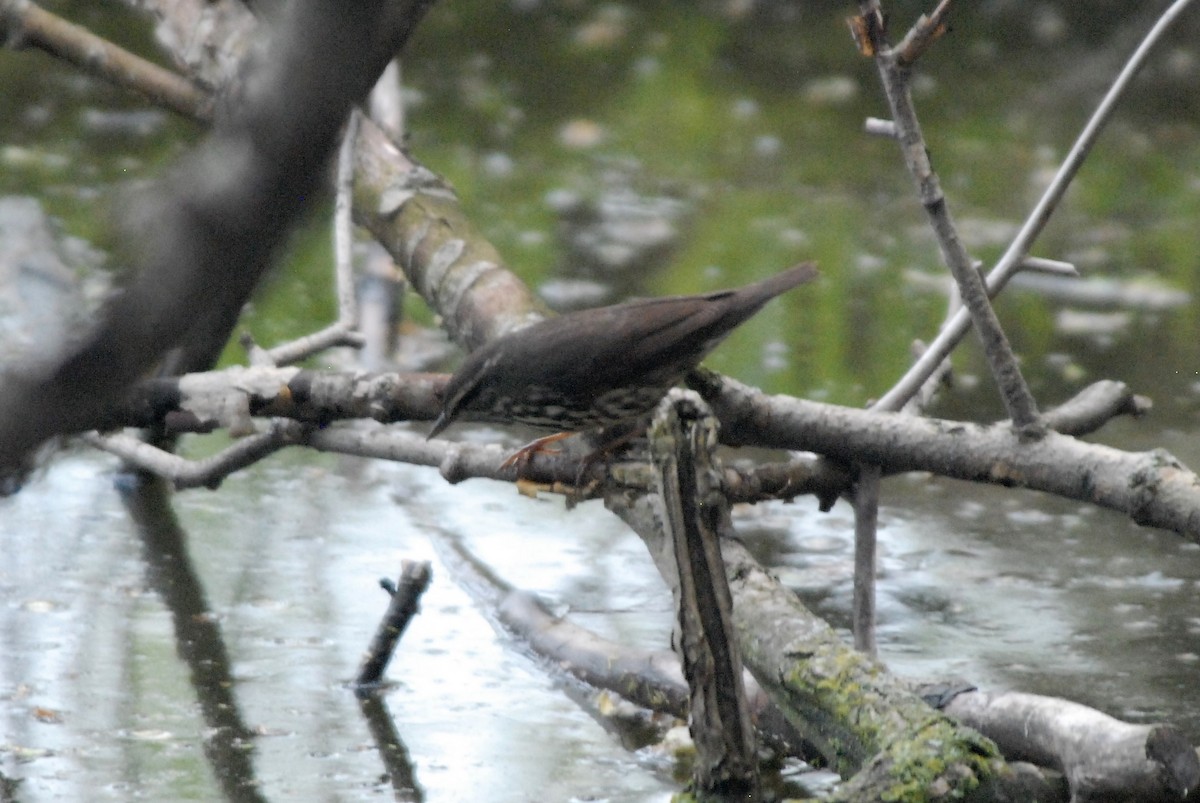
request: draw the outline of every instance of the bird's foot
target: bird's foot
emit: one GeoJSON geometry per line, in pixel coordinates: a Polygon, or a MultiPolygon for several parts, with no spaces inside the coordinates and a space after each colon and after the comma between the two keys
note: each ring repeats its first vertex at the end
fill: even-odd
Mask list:
{"type": "Polygon", "coordinates": [[[595,448],[581,459],[575,480],[576,487],[583,487],[584,476],[593,466],[602,461],[606,467],[610,467],[614,456],[645,432],[646,425],[640,421],[632,424],[623,424],[612,427],[599,433],[593,441],[595,448]]]}
{"type": "Polygon", "coordinates": [[[505,469],[516,466],[519,474],[537,452],[555,452],[559,451],[548,447],[552,444],[572,436],[574,432],[559,432],[539,438],[525,445],[510,455],[500,464],[499,469],[505,469]]]}

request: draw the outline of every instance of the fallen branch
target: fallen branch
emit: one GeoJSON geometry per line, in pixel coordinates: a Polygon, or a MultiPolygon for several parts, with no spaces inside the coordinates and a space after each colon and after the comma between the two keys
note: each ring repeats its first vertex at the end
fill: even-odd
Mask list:
{"type": "MultiPolygon", "coordinates": [[[[572,622],[569,618],[551,613],[535,594],[515,588],[497,576],[457,539],[435,530],[430,534],[440,559],[452,575],[508,634],[525,642],[532,651],[554,667],[595,688],[610,691],[643,708],[686,720],[689,689],[682,673],[679,657],[673,651],[640,649],[608,640],[572,622]]],[[[758,734],[778,753],[816,759],[818,754],[774,706],[751,675],[746,672],[743,678],[758,734]]]]}
{"type": "MultiPolygon", "coordinates": [[[[1071,793],[1050,778],[1019,767],[1023,761],[1067,774],[1073,790],[1117,790],[1121,782],[1132,781],[1135,789],[1171,789],[1192,779],[1190,748],[1174,729],[1164,725],[1134,725],[1116,720],[1090,708],[1056,698],[1016,693],[989,693],[958,683],[952,693],[931,701],[921,686],[921,698],[995,741],[1008,762],[1016,762],[1013,783],[1025,791],[1011,799],[1066,803],[1071,793]],[[1118,758],[1109,770],[1104,768],[1102,754],[1118,758]],[[1104,746],[1106,753],[1092,753],[1090,748],[1104,746]],[[1137,757],[1144,753],[1147,761],[1138,766],[1137,757]],[[1159,769],[1168,774],[1153,780],[1159,769]]],[[[440,560],[496,622],[553,666],[594,687],[610,690],[638,705],[685,719],[688,691],[675,653],[634,648],[604,639],[564,617],[550,613],[536,595],[516,589],[498,577],[454,537],[436,531],[431,534],[440,560]]],[[[747,618],[763,619],[779,605],[804,611],[799,620],[790,616],[779,621],[792,622],[801,639],[811,632],[823,638],[828,628],[799,605],[793,594],[779,586],[736,545],[725,545],[739,554],[737,567],[729,569],[737,607],[756,604],[750,592],[766,594],[767,608],[752,608],[747,618]],[[749,583],[731,577],[750,566],[749,583]]],[[[745,677],[758,733],[777,751],[814,760],[817,752],[764,693],[751,675],[745,677]]],[[[827,648],[853,661],[863,660],[834,639],[827,648]]],[[[812,650],[811,642],[792,642],[801,655],[812,650]]]]}
{"type": "Polygon", "coordinates": [[[1200,478],[1166,451],[1128,452],[1050,431],[1041,441],[1023,442],[1006,422],[987,426],[826,405],[784,396],[770,396],[726,377],[701,391],[725,426],[752,433],[779,448],[811,451],[848,463],[855,460],[879,464],[885,472],[927,471],[946,477],[1042,491],[1119,511],[1139,525],[1160,527],[1200,542],[1200,478]]]}
{"type": "MultiPolygon", "coordinates": [[[[759,566],[735,539],[727,537],[721,540],[725,569],[733,597],[734,626],[746,665],[788,720],[813,743],[833,769],[845,777],[857,776],[835,794],[834,800],[929,799],[934,788],[946,790],[943,794],[964,796],[1005,776],[1004,764],[993,744],[935,711],[871,659],[842,644],[834,632],[759,566]]],[[[655,502],[648,496],[611,492],[605,504],[640,534],[665,581],[671,582],[673,567],[655,502]]],[[[969,799],[993,799],[985,795],[969,799]]]]}
{"type": "MultiPolygon", "coordinates": [[[[1200,480],[1166,451],[1128,452],[1053,432],[1042,442],[1022,443],[1005,422],[984,425],[841,407],[782,396],[769,396],[729,379],[694,371],[691,381],[714,407],[728,442],[814,452],[847,464],[857,461],[878,463],[885,473],[925,471],[953,478],[1040,490],[1118,510],[1136,522],[1200,539],[1200,480]]],[[[194,432],[243,423],[252,416],[287,417],[324,426],[339,419],[368,418],[383,422],[436,417],[437,393],[446,380],[445,375],[328,373],[294,369],[237,369],[145,382],[109,426],[149,426],[170,422],[194,432]]],[[[315,447],[439,467],[452,482],[473,477],[515,479],[514,471],[500,472],[471,445],[430,442],[405,432],[383,437],[332,430],[312,433],[306,443],[315,447]]],[[[1096,383],[1059,410],[1047,413],[1046,422],[1079,433],[1108,420],[1112,415],[1141,413],[1148,404],[1118,382],[1096,383]]],[[[533,482],[569,482],[579,466],[566,456],[538,454],[523,475],[533,482]]],[[[613,469],[619,483],[649,488],[643,469],[620,463],[613,469]]],[[[813,484],[804,489],[784,484],[779,494],[790,498],[808,490],[828,492],[829,486],[818,475],[810,475],[813,484]]],[[[762,486],[752,491],[761,499],[762,486]]]]}
{"type": "Polygon", "coordinates": [[[995,694],[973,691],[955,696],[943,710],[970,726],[989,735],[1011,761],[1020,760],[1061,771],[1070,783],[1073,801],[1135,800],[1150,803],[1182,800],[1200,784],[1200,761],[1195,750],[1178,730],[1163,724],[1127,724],[1083,705],[1060,699],[1012,692],[995,694]]]}

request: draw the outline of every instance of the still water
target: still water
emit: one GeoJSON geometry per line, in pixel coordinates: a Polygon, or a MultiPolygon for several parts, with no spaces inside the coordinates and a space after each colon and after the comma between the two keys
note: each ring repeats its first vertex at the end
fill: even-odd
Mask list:
{"type": "MultiPolygon", "coordinates": [[[[69,455],[0,510],[6,560],[0,572],[4,741],[0,749],[6,777],[21,779],[15,800],[131,799],[392,799],[392,782],[354,695],[346,687],[387,600],[376,581],[397,574],[402,559],[432,560],[435,579],[388,672],[394,684],[382,698],[425,800],[465,800],[482,792],[493,800],[665,800],[673,786],[656,756],[630,751],[594,711],[590,698],[490,625],[490,617],[439,562],[435,539],[453,533],[498,572],[604,636],[660,649],[670,634],[669,597],[637,538],[594,502],[567,513],[558,500],[531,500],[485,480],[449,488],[432,471],[293,453],[278,456],[211,491],[181,493],[173,504],[185,541],[144,543],[122,500],[130,484],[107,458],[69,455]],[[178,565],[183,543],[191,566],[178,565]]],[[[962,676],[987,689],[1014,689],[1066,696],[1129,720],[1173,720],[1193,739],[1200,735],[1195,678],[1200,550],[1170,535],[1139,530],[1108,514],[1031,495],[987,491],[911,476],[886,483],[880,601],[882,658],[897,672],[912,677],[962,676]]],[[[825,516],[803,501],[739,510],[738,525],[755,551],[779,567],[782,579],[834,622],[844,622],[850,593],[851,515],[841,506],[825,516]]]]}
{"type": "Polygon", "coordinates": [[[224,785],[204,755],[215,723],[198,700],[215,692],[202,675],[213,667],[208,637],[224,642],[231,696],[264,799],[388,799],[391,785],[349,682],[387,602],[378,578],[397,575],[402,558],[434,560],[434,581],[388,672],[394,685],[384,698],[428,800],[465,800],[486,790],[498,800],[569,799],[579,795],[641,800],[671,788],[630,754],[560,688],[554,674],[493,631],[488,620],[437,562],[427,534],[431,527],[476,535],[480,553],[533,589],[604,616],[609,631],[655,644],[654,632],[669,626],[668,606],[634,538],[606,513],[583,510],[564,518],[560,505],[523,500],[506,488],[449,489],[433,473],[296,455],[282,457],[226,484],[219,494],[188,494],[175,500],[180,525],[186,533],[193,573],[171,570],[164,582],[184,585],[203,602],[188,615],[211,623],[201,634],[174,620],[117,491],[110,463],[87,456],[68,458],[3,509],[7,561],[3,575],[5,773],[22,780],[17,799],[218,799],[224,785]]]}
{"type": "MultiPolygon", "coordinates": [[[[678,788],[655,755],[626,749],[581,692],[491,626],[489,614],[439,561],[438,538],[459,537],[500,575],[606,636],[660,649],[670,636],[669,598],[637,539],[595,502],[567,512],[558,499],[528,500],[506,485],[477,481],[449,487],[432,470],[286,452],[227,480],[217,492],[191,491],[131,513],[136,489],[110,459],[80,449],[63,452],[21,495],[0,502],[0,737],[1,800],[405,799],[395,767],[407,765],[424,799],[661,801],[678,788]],[[432,560],[435,580],[390,669],[385,716],[368,720],[346,686],[387,602],[377,579],[397,576],[402,559],[432,560]],[[381,721],[395,729],[405,761],[386,763],[375,738],[381,721]]],[[[714,355],[711,365],[766,388],[861,406],[903,370],[912,338],[931,336],[945,302],[928,288],[938,261],[892,144],[860,135],[862,117],[883,112],[869,66],[851,53],[840,4],[807,4],[800,19],[771,5],[716,4],[702,15],[670,2],[635,6],[516,3],[437,7],[406,65],[414,152],[453,179],[474,218],[530,282],[575,281],[607,267],[600,284],[639,293],[695,290],[738,283],[810,256],[822,262],[823,283],[776,303],[714,355]],[[642,244],[629,272],[612,255],[632,239],[642,244]]],[[[923,678],[959,675],[985,688],[1062,695],[1132,721],[1170,720],[1200,742],[1200,548],[1171,534],[1139,529],[1115,514],[1039,495],[909,475],[884,482],[880,599],[881,657],[899,674],[923,678]]],[[[1096,378],[1119,378],[1156,401],[1147,419],[1115,422],[1092,438],[1125,449],[1167,448],[1191,467],[1200,466],[1200,331],[1193,305],[1130,304],[1136,292],[1196,293],[1200,197],[1194,58],[1170,42],[1106,137],[1037,251],[1124,285],[1104,302],[1082,302],[1019,289],[999,307],[1038,398],[1049,407],[1096,378]]],[[[1048,3],[1029,18],[983,2],[930,57],[916,85],[931,147],[970,247],[984,259],[998,255],[1150,13],[1075,16],[1048,3]]],[[[22,113],[3,120],[3,192],[36,196],[74,235],[108,245],[96,208],[199,135],[36,55],[0,53],[0,69],[22,113]]],[[[810,605],[841,627],[848,619],[852,519],[845,505],[820,515],[811,499],[738,510],[742,536],[810,605]]],[[[252,309],[248,323],[261,344],[319,327],[332,315],[323,226],[306,234],[252,309]]],[[[932,413],[985,421],[1001,415],[972,343],[957,359],[958,380],[932,413]]],[[[84,3],[77,17],[99,24],[106,14],[84,3]]]]}

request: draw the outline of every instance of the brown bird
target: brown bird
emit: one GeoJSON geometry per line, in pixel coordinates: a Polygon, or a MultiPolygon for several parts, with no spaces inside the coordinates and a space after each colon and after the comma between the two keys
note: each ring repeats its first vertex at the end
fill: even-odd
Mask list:
{"type": "Polygon", "coordinates": [[[455,421],[518,423],[568,432],[537,440],[507,460],[506,466],[575,431],[607,428],[641,418],[736,327],[750,318],[774,297],[817,276],[813,263],[803,263],[773,276],[739,288],[698,295],[641,299],[552,317],[493,340],[471,353],[450,379],[444,391],[443,404],[429,437],[434,437],[455,421]]]}

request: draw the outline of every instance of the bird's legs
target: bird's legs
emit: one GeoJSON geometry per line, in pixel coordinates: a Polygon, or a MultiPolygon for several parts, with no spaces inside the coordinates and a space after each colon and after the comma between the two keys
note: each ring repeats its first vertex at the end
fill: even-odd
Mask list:
{"type": "MultiPolygon", "coordinates": [[[[581,459],[574,483],[577,488],[582,486],[584,474],[595,464],[601,460],[607,462],[621,449],[634,439],[645,432],[647,422],[631,422],[613,426],[603,430],[595,436],[593,443],[599,444],[581,459]]],[[[500,465],[500,470],[516,466],[519,475],[538,452],[554,453],[559,450],[550,447],[550,445],[575,435],[575,432],[559,432],[538,438],[523,446],[508,456],[500,465]]]]}
{"type": "Polygon", "coordinates": [[[549,445],[570,437],[576,433],[573,432],[560,432],[538,438],[523,446],[509,456],[500,464],[499,469],[505,469],[514,466],[518,468],[518,472],[532,459],[533,455],[539,452],[554,452],[558,450],[549,448],[549,445]]]}

